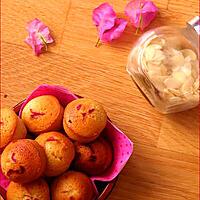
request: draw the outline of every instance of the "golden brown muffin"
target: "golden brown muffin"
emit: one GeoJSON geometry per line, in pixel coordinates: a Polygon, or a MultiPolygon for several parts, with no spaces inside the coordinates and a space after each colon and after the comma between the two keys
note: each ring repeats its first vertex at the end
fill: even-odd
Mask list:
{"type": "Polygon", "coordinates": [[[26,137],[27,131],[25,126],[23,122],[16,114],[12,109],[6,107],[1,109],[0,124],[0,148],[4,148],[8,143],[16,139],[21,139],[26,137]]]}
{"type": "Polygon", "coordinates": [[[73,143],[65,136],[62,134],[58,132],[47,132],[49,133],[44,133],[40,135],[36,138],[36,140],[44,149],[46,154],[47,160],[47,166],[45,171],[45,175],[48,176],[55,176],[59,175],[64,172],[68,169],[75,155],[75,151],[73,143]]]}
{"type": "Polygon", "coordinates": [[[32,182],[23,184],[12,182],[10,183],[8,187],[6,197],[7,195],[7,200],[50,200],[49,186],[47,185],[46,181],[42,179],[39,179],[32,182]]]}
{"type": "Polygon", "coordinates": [[[56,179],[55,180],[53,183],[51,188],[52,200],[92,200],[94,197],[94,189],[90,179],[84,174],[79,172],[71,171],[67,171],[69,172],[65,173],[56,179]]]}
{"type": "Polygon", "coordinates": [[[44,150],[36,141],[28,139],[22,139],[11,142],[6,148],[5,148],[1,156],[1,166],[3,174],[10,180],[15,182],[24,183],[30,182],[38,178],[45,173],[44,172],[44,171],[46,167],[46,156],[44,150]]]}
{"type": "Polygon", "coordinates": [[[70,138],[76,141],[78,141],[82,143],[86,143],[94,140],[100,135],[101,131],[105,128],[107,120],[107,116],[105,111],[102,105],[95,101],[94,100],[82,98],[83,99],[78,99],[71,102],[66,106],[64,113],[63,125],[66,133],[70,138]]]}
{"type": "Polygon", "coordinates": [[[98,175],[105,171],[111,164],[112,160],[112,147],[110,143],[104,139],[103,138],[99,138],[94,141],[88,144],[84,144],[76,143],[75,144],[76,155],[74,164],[76,170],[81,171],[89,175],[98,175]]]}
{"type": "Polygon", "coordinates": [[[45,132],[60,130],[62,127],[62,121],[64,109],[63,108],[60,104],[56,97],[49,95],[44,95],[35,98],[28,102],[25,106],[22,112],[22,118],[25,124],[29,131],[33,133],[38,134],[45,132]]]}

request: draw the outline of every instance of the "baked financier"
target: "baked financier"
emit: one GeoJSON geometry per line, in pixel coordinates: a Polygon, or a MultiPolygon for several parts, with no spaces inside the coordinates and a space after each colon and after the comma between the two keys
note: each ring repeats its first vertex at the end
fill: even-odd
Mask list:
{"type": "Polygon", "coordinates": [[[57,98],[51,95],[44,95],[35,98],[28,102],[25,106],[22,112],[22,116],[21,116],[25,124],[29,131],[33,133],[38,134],[46,132],[59,130],[62,128],[62,124],[63,112],[64,110],[57,98]]]}
{"type": "Polygon", "coordinates": [[[46,167],[46,158],[44,150],[36,141],[28,139],[22,139],[11,142],[7,145],[3,152],[1,156],[1,166],[3,174],[10,180],[15,182],[24,183],[30,182],[38,178],[44,174],[44,171],[46,167]]]}
{"type": "Polygon", "coordinates": [[[6,107],[1,109],[0,122],[0,148],[4,148],[10,142],[17,139],[21,139],[26,137],[27,131],[25,126],[22,120],[18,117],[14,111],[10,108],[9,108],[6,107]]]}
{"type": "Polygon", "coordinates": [[[86,143],[95,140],[100,134],[105,127],[106,125],[107,120],[107,116],[105,111],[102,105],[95,101],[90,99],[83,98],[72,101],[65,107],[63,123],[64,129],[67,135],[72,139],[76,141],[78,141],[82,143],[86,143]]]}
{"type": "Polygon", "coordinates": [[[90,179],[84,174],[79,172],[72,171],[68,171],[56,179],[55,180],[52,185],[51,188],[52,200],[93,200],[94,196],[94,189],[90,179]]]}
{"type": "Polygon", "coordinates": [[[32,182],[23,184],[12,182],[10,183],[8,187],[6,197],[7,195],[7,200],[50,200],[50,196],[49,187],[45,180],[43,179],[38,179],[32,182]]]}
{"type": "Polygon", "coordinates": [[[98,175],[102,173],[111,165],[112,161],[112,147],[110,143],[106,140],[101,137],[88,144],[84,144],[76,143],[75,144],[76,155],[74,165],[76,170],[81,171],[89,175],[98,175]]]}
{"type": "Polygon", "coordinates": [[[75,151],[73,143],[64,135],[58,132],[49,132],[39,135],[36,139],[36,141],[44,148],[47,159],[47,164],[45,172],[46,177],[47,176],[55,176],[59,175],[64,172],[68,169],[75,155],[75,151]]]}

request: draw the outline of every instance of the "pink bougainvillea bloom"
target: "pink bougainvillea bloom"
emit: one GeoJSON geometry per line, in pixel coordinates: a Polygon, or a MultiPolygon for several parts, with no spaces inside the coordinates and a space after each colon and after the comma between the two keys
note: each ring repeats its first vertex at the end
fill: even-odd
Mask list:
{"type": "Polygon", "coordinates": [[[102,42],[110,42],[115,39],[119,38],[123,32],[127,24],[126,20],[119,18],[117,18],[117,16],[111,5],[108,4],[108,3],[104,3],[102,4],[93,10],[93,14],[92,19],[98,30],[99,40],[102,42]]]}
{"type": "Polygon", "coordinates": [[[131,0],[127,5],[125,9],[125,14],[130,18],[130,22],[132,23],[134,27],[139,28],[142,30],[144,30],[151,22],[156,16],[158,9],[155,4],[151,1],[145,0],[131,0]]]}
{"type": "Polygon", "coordinates": [[[49,28],[42,22],[38,19],[37,18],[28,23],[26,28],[29,34],[25,41],[27,44],[31,46],[34,52],[37,56],[42,53],[42,49],[44,46],[47,50],[47,44],[51,43],[54,41],[50,34],[49,28]]]}
{"type": "Polygon", "coordinates": [[[116,16],[116,14],[111,6],[107,3],[104,3],[99,6],[100,7],[95,8],[93,12],[93,16],[92,16],[94,24],[98,27],[99,35],[102,35],[106,30],[110,30],[115,24],[116,16]]]}
{"type": "Polygon", "coordinates": [[[32,47],[33,51],[37,56],[42,53],[42,49],[44,46],[44,45],[43,41],[40,40],[35,33],[29,33],[29,36],[26,38],[25,42],[32,47]]]}
{"type": "Polygon", "coordinates": [[[109,30],[108,30],[102,34],[101,38],[100,38],[102,42],[107,42],[111,41],[120,37],[126,27],[126,26],[128,22],[126,20],[119,18],[118,17],[115,21],[115,25],[109,30]]]}

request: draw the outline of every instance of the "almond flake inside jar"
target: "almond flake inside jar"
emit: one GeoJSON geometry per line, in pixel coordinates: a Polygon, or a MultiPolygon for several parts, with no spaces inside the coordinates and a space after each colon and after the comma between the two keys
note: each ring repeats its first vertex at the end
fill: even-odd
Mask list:
{"type": "Polygon", "coordinates": [[[174,106],[174,103],[181,104],[185,103],[189,105],[199,102],[199,62],[198,57],[194,49],[187,44],[184,44],[184,41],[176,41],[178,37],[172,37],[168,40],[167,38],[162,38],[156,37],[147,44],[144,48],[142,56],[142,68],[144,72],[157,91],[158,96],[169,106],[174,106]]]}

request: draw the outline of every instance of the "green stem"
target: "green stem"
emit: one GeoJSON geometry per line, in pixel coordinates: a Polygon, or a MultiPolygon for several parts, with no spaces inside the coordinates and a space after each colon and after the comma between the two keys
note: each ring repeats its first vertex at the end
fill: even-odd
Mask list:
{"type": "Polygon", "coordinates": [[[96,41],[95,47],[97,47],[97,48],[102,44],[100,40],[100,38],[98,38],[97,43],[96,41]]]}
{"type": "Polygon", "coordinates": [[[140,6],[141,14],[140,12],[139,23],[139,27],[137,27],[136,32],[136,36],[138,34],[140,27],[141,29],[142,23],[142,9],[141,11],[142,8],[142,3],[140,1],[140,6]]]}
{"type": "Polygon", "coordinates": [[[43,43],[45,47],[46,52],[47,50],[47,44],[45,39],[42,35],[42,34],[39,33],[39,37],[43,43]]]}

